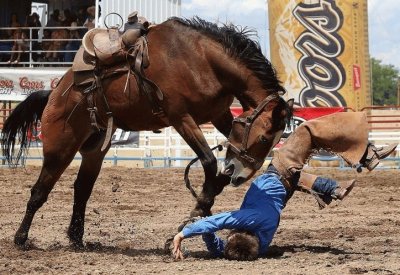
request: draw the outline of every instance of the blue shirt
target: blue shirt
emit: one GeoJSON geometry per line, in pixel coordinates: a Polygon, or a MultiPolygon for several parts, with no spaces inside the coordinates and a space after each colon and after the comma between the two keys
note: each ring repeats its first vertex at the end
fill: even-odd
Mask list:
{"type": "Polygon", "coordinates": [[[260,244],[259,255],[265,254],[270,244],[279,224],[280,214],[285,205],[286,191],[284,187],[275,174],[262,174],[254,180],[246,194],[239,210],[226,212],[221,213],[207,217],[185,227],[182,231],[185,238],[201,234],[206,244],[208,250],[215,256],[222,256],[224,248],[224,242],[213,233],[222,229],[236,229],[249,231],[255,234],[259,238],[260,244]]]}

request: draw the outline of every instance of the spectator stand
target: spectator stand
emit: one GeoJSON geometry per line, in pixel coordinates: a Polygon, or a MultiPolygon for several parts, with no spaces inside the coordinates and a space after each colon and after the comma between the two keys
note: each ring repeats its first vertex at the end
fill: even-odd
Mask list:
{"type": "Polygon", "coordinates": [[[0,66],[5,67],[14,67],[18,66],[29,67],[52,67],[56,66],[67,67],[71,67],[73,59],[67,62],[63,59],[66,53],[70,53],[74,55],[80,47],[78,46],[76,50],[70,50],[65,47],[71,43],[81,43],[82,38],[87,29],[86,27],[78,26],[66,27],[21,27],[17,28],[5,27],[0,28],[0,33],[5,33],[19,29],[26,32],[28,38],[23,40],[26,45],[26,49],[19,51],[12,51],[12,46],[15,40],[11,38],[5,38],[5,34],[0,37],[0,66]],[[37,39],[32,39],[29,37],[33,37],[32,33],[37,30],[41,33],[50,33],[56,31],[61,33],[64,32],[63,37],[56,38],[46,37],[40,37],[37,39]],[[16,53],[20,52],[23,56],[18,64],[8,64],[7,62],[13,52],[16,53]],[[75,32],[78,31],[80,38],[69,38],[70,32],[75,32]],[[48,59],[48,55],[57,55],[57,58],[48,59]]]}

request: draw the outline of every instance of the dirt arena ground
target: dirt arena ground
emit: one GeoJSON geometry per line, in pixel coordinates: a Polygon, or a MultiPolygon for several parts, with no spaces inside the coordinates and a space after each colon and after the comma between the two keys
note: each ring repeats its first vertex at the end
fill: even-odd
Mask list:
{"type": "MultiPolygon", "coordinates": [[[[150,273],[179,274],[372,274],[400,274],[400,170],[378,170],[371,173],[320,169],[311,171],[341,179],[356,177],[359,181],[351,196],[341,203],[323,210],[318,209],[315,200],[304,194],[296,193],[284,211],[279,228],[270,250],[268,257],[252,262],[239,262],[217,259],[210,259],[200,238],[185,240],[184,245],[191,253],[185,261],[177,262],[163,252],[165,238],[175,231],[179,222],[188,214],[194,203],[190,193],[183,185],[183,169],[132,169],[119,167],[103,169],[97,182],[87,208],[86,229],[84,239],[87,247],[82,251],[75,251],[70,247],[65,233],[71,214],[73,191],[72,185],[76,174],[76,168],[69,168],[51,193],[48,201],[37,214],[32,225],[27,248],[21,249],[14,246],[12,239],[24,213],[30,190],[39,173],[39,167],[12,170],[0,167],[0,274],[41,274],[45,273],[60,274],[146,274],[150,273]]],[[[228,187],[216,201],[214,212],[233,209],[240,206],[241,199],[248,185],[237,188],[228,187]]],[[[203,171],[196,169],[191,172],[191,178],[195,185],[200,186],[203,171]]]]}

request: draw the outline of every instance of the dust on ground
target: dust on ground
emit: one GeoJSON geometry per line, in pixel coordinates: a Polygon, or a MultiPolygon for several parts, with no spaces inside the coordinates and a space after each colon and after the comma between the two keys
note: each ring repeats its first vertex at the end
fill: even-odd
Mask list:
{"type": "MultiPolygon", "coordinates": [[[[77,168],[69,168],[53,189],[46,204],[38,211],[32,225],[26,250],[13,245],[13,236],[21,221],[30,195],[30,189],[35,182],[40,171],[39,166],[14,169],[0,168],[0,274],[48,273],[65,274],[146,274],[150,273],[181,274],[281,274],[362,274],[367,273],[400,274],[400,170],[380,170],[358,174],[352,171],[331,169],[319,169],[310,171],[343,180],[357,178],[357,185],[346,200],[320,211],[316,203],[309,195],[298,193],[289,202],[283,213],[279,228],[267,257],[253,262],[240,262],[209,258],[200,237],[185,240],[184,245],[191,253],[186,260],[177,262],[164,253],[164,242],[170,234],[176,232],[178,224],[186,217],[194,205],[194,201],[183,183],[183,169],[142,169],[115,167],[103,169],[96,184],[87,208],[84,240],[87,248],[79,252],[70,247],[66,234],[72,210],[73,184],[77,172],[77,168]]],[[[249,183],[237,188],[228,186],[217,199],[213,211],[218,212],[238,208],[249,183]]],[[[200,186],[203,178],[201,169],[194,169],[190,176],[196,186],[200,186]]]]}

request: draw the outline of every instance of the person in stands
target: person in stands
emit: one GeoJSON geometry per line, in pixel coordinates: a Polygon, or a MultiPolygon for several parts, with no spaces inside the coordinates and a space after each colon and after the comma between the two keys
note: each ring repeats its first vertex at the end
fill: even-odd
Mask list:
{"type": "Polygon", "coordinates": [[[15,65],[19,63],[22,55],[28,48],[29,46],[27,41],[28,37],[27,36],[26,31],[20,28],[15,30],[13,34],[14,42],[10,59],[7,63],[8,64],[13,64],[15,65]]]}

